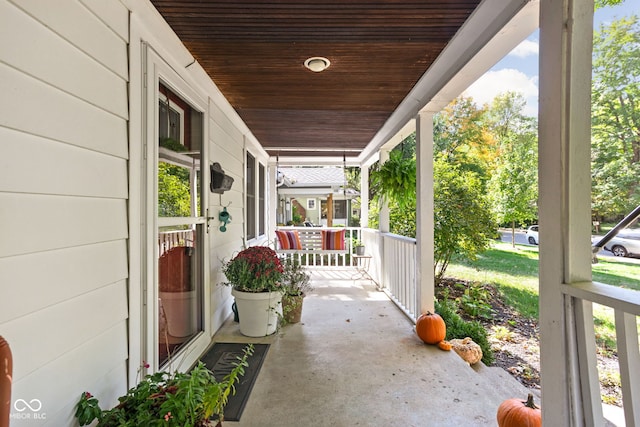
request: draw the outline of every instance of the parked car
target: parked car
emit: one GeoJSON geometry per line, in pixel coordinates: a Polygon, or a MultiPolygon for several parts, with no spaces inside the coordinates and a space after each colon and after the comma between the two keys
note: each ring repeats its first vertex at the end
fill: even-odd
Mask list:
{"type": "Polygon", "coordinates": [[[624,257],[632,255],[640,256],[640,231],[635,231],[626,230],[621,232],[615,237],[610,240],[603,248],[613,253],[612,255],[624,257]]]}
{"type": "Polygon", "coordinates": [[[534,245],[538,245],[539,243],[538,230],[539,225],[531,225],[527,230],[526,234],[526,238],[529,243],[530,244],[534,245]]]}

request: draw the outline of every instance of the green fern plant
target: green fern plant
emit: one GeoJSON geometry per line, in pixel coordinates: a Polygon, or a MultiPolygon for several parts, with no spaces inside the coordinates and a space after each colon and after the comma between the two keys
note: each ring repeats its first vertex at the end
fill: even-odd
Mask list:
{"type": "Polygon", "coordinates": [[[394,150],[389,153],[389,159],[377,168],[371,171],[370,179],[372,188],[377,188],[382,198],[398,205],[399,209],[404,209],[411,201],[416,199],[416,162],[414,157],[406,157],[401,150],[394,150]]]}
{"type": "Polygon", "coordinates": [[[212,425],[211,418],[216,418],[219,427],[223,419],[223,412],[230,395],[235,394],[235,385],[248,367],[247,359],[254,352],[253,345],[248,345],[230,373],[222,381],[218,382],[211,371],[200,361],[189,373],[170,373],[163,371],[148,375],[135,387],[129,390],[126,395],[119,398],[119,404],[112,409],[104,410],[100,408],[98,400],[88,392],[83,392],[76,408],[75,416],[81,426],[88,425],[97,419],[97,427],[149,426],[202,427],[212,425]]]}

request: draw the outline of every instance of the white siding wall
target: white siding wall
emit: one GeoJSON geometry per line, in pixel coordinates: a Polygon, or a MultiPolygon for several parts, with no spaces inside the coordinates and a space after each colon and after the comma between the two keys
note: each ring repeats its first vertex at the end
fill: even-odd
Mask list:
{"type": "Polygon", "coordinates": [[[230,190],[221,195],[212,194],[210,198],[209,210],[211,216],[217,217],[218,212],[226,205],[232,219],[228,224],[226,232],[221,232],[217,220],[211,223],[209,244],[210,248],[210,271],[212,299],[211,310],[209,322],[213,331],[217,331],[229,314],[232,302],[230,294],[230,289],[219,285],[224,279],[221,270],[221,262],[229,260],[233,253],[241,248],[243,244],[244,226],[244,166],[243,135],[234,125],[227,120],[224,114],[214,103],[209,102],[209,151],[211,155],[211,161],[220,163],[227,174],[234,178],[234,182],[230,190]]]}
{"type": "Polygon", "coordinates": [[[221,164],[226,174],[234,178],[232,189],[221,195],[213,194],[210,198],[209,208],[211,216],[216,217],[222,208],[226,206],[233,220],[227,225],[226,232],[219,231],[219,225],[217,221],[212,222],[209,241],[210,249],[210,261],[209,265],[212,284],[211,291],[211,309],[209,321],[213,332],[219,329],[230,313],[232,301],[229,288],[219,285],[225,280],[221,270],[222,262],[227,260],[246,245],[267,244],[259,238],[254,241],[247,242],[243,239],[245,223],[244,197],[245,153],[244,149],[246,139],[250,140],[246,145],[250,152],[256,159],[256,170],[259,162],[263,164],[266,172],[267,162],[262,150],[258,148],[229,118],[214,102],[210,100],[209,107],[209,144],[210,160],[221,164]]]}
{"type": "MultiPolygon", "coordinates": [[[[142,80],[144,55],[140,54],[142,42],[158,55],[179,77],[181,85],[185,85],[200,98],[208,100],[205,115],[209,162],[219,162],[226,173],[234,178],[232,189],[221,195],[209,193],[209,216],[216,218],[222,207],[227,206],[232,218],[225,233],[219,230],[220,223],[216,219],[211,220],[208,236],[208,272],[209,280],[205,288],[208,292],[204,320],[208,331],[212,336],[230,315],[232,301],[229,287],[219,286],[223,279],[221,264],[245,245],[267,243],[261,238],[247,243],[244,238],[244,172],[245,163],[244,150],[247,145],[257,160],[266,166],[268,157],[238,115],[198,63],[194,59],[156,10],[145,0],[122,0],[131,9],[130,48],[130,93],[135,94],[144,92],[142,80]]],[[[147,124],[141,119],[143,109],[139,99],[130,98],[131,117],[130,122],[130,151],[132,165],[143,161],[141,136],[147,124]]],[[[130,316],[133,339],[130,344],[131,365],[136,367],[139,357],[134,354],[135,325],[137,317],[136,308],[132,304],[130,316]]],[[[135,287],[139,280],[135,262],[136,252],[131,250],[130,272],[132,277],[130,293],[134,299],[139,292],[135,287]]],[[[136,201],[140,196],[135,192],[144,184],[131,174],[130,181],[132,190],[130,207],[142,206],[136,201]]],[[[135,228],[130,228],[130,240],[135,248],[139,247],[136,243],[141,237],[135,228]]],[[[208,175],[209,168],[203,168],[208,175]]],[[[134,218],[137,213],[130,213],[134,218]]]]}
{"type": "Polygon", "coordinates": [[[147,124],[142,113],[142,40],[152,47],[208,105],[206,122],[210,160],[220,164],[234,180],[233,188],[222,195],[212,194],[209,201],[210,216],[215,216],[226,205],[234,219],[222,233],[214,220],[208,237],[210,290],[205,321],[212,335],[231,314],[230,288],[217,286],[223,280],[220,263],[248,244],[264,244],[265,240],[244,241],[244,188],[245,146],[266,167],[267,156],[241,120],[198,64],[186,68],[193,58],[146,0],[56,0],[56,4],[40,0],[0,0],[0,136],[0,332],[9,342],[14,354],[13,399],[41,400],[40,420],[13,418],[12,426],[49,424],[55,426],[74,425],[74,407],[82,391],[92,391],[106,408],[112,406],[136,378],[136,368],[144,357],[142,341],[142,266],[145,248],[139,225],[144,202],[142,180],[137,168],[144,163],[142,133],[147,124]]]}
{"type": "Polygon", "coordinates": [[[13,399],[39,399],[42,404],[39,421],[13,418],[11,425],[71,425],[74,407],[82,391],[90,390],[109,406],[127,389],[127,250],[128,146],[127,127],[128,115],[127,82],[128,9],[117,1],[87,0],[59,0],[54,3],[37,0],[0,0],[0,220],[0,332],[9,342],[14,355],[13,399]]]}

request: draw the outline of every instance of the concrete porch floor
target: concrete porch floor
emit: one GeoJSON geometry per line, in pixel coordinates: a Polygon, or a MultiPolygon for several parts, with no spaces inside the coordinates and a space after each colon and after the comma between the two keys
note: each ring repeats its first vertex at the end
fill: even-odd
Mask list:
{"type": "Polygon", "coordinates": [[[496,425],[495,411],[503,400],[513,397],[526,398],[527,389],[500,368],[471,368],[453,352],[445,352],[422,343],[413,331],[413,325],[389,299],[368,280],[350,280],[355,270],[345,269],[341,270],[317,269],[312,272],[312,282],[316,289],[304,300],[302,323],[285,326],[272,336],[255,339],[240,335],[238,324],[229,319],[214,338],[214,342],[263,342],[271,345],[243,414],[239,422],[224,421],[224,426],[276,426],[280,427],[333,426],[415,426],[496,425]]]}

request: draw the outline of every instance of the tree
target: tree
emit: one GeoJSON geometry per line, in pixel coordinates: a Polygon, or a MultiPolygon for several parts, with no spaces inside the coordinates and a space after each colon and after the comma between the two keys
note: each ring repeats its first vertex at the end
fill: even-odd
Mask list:
{"type": "Polygon", "coordinates": [[[499,224],[510,224],[512,229],[512,246],[515,246],[515,223],[525,223],[537,218],[537,127],[536,120],[524,115],[525,98],[520,94],[512,92],[508,92],[495,98],[487,114],[488,124],[498,144],[497,155],[495,159],[495,168],[488,186],[493,211],[499,224]]]}
{"type": "Polygon", "coordinates": [[[452,258],[458,256],[470,260],[475,260],[478,254],[488,249],[490,240],[494,237],[496,228],[491,212],[490,206],[484,194],[480,180],[475,173],[468,171],[462,171],[460,167],[450,164],[441,158],[434,162],[434,267],[436,282],[442,278],[452,258]]]}
{"type": "Polygon", "coordinates": [[[640,185],[638,181],[640,174],[640,25],[636,16],[632,16],[602,26],[594,34],[592,98],[592,209],[597,218],[612,218],[621,216],[640,204],[640,185]]]}
{"type": "Polygon", "coordinates": [[[439,113],[434,116],[434,152],[436,156],[443,158],[448,162],[459,166],[461,170],[467,170],[475,172],[483,184],[487,182],[490,176],[492,159],[495,155],[495,142],[492,136],[487,132],[486,121],[486,109],[477,107],[472,98],[464,97],[458,97],[439,113]]]}
{"type": "Polygon", "coordinates": [[[537,177],[537,139],[535,133],[526,134],[516,135],[504,141],[504,147],[501,153],[498,166],[489,183],[489,190],[493,211],[499,224],[510,224],[512,231],[512,246],[515,246],[515,223],[522,224],[537,219],[537,200],[538,196],[537,177]]]}
{"type": "MultiPolygon", "coordinates": [[[[442,157],[434,162],[434,217],[435,221],[434,234],[434,270],[437,280],[441,279],[453,256],[458,256],[473,261],[480,252],[487,249],[490,239],[494,236],[496,226],[481,181],[475,172],[462,170],[460,166],[450,164],[442,157]]],[[[390,209],[390,232],[411,237],[416,236],[416,156],[406,157],[412,151],[406,147],[399,147],[391,152],[389,160],[378,168],[373,168],[371,175],[371,187],[379,191],[372,200],[386,200],[390,209]]]]}
{"type": "Polygon", "coordinates": [[[607,6],[612,6],[620,4],[624,2],[624,0],[595,0],[595,5],[596,9],[598,9],[607,6]]]}
{"type": "Polygon", "coordinates": [[[190,191],[190,182],[188,169],[163,162],[158,162],[158,215],[161,217],[186,217],[191,216],[191,209],[190,202],[191,198],[190,191]]]}

